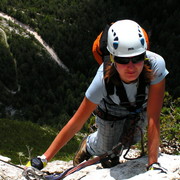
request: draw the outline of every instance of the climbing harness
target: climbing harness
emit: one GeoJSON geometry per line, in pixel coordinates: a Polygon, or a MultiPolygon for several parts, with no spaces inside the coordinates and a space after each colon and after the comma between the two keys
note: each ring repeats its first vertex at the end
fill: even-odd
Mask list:
{"type": "Polygon", "coordinates": [[[128,129],[124,129],[123,133],[119,141],[123,143],[121,144],[124,144],[124,146],[128,147],[126,153],[123,155],[124,159],[128,160],[132,160],[137,159],[145,155],[144,147],[144,143],[143,134],[142,130],[137,124],[141,117],[136,115],[137,114],[131,114],[130,117],[131,115],[130,119],[131,119],[130,123],[130,127],[128,129]],[[140,131],[141,141],[141,154],[137,157],[133,158],[129,158],[125,156],[128,154],[128,153],[130,149],[132,144],[133,144],[134,135],[137,130],[140,131]]]}

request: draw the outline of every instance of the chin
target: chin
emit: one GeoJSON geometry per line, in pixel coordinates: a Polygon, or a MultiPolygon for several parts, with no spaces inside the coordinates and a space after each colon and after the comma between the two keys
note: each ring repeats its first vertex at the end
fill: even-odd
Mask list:
{"type": "Polygon", "coordinates": [[[127,83],[131,83],[136,82],[138,78],[128,78],[128,80],[127,78],[125,82],[127,83]]]}

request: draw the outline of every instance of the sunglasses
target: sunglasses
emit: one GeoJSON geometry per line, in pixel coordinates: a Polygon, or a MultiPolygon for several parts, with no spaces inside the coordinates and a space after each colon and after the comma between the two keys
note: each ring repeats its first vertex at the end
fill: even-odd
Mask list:
{"type": "Polygon", "coordinates": [[[134,64],[138,63],[145,60],[146,56],[145,57],[145,53],[142,54],[137,56],[131,57],[120,57],[114,56],[114,58],[113,58],[116,63],[121,64],[128,64],[130,61],[134,64]]]}

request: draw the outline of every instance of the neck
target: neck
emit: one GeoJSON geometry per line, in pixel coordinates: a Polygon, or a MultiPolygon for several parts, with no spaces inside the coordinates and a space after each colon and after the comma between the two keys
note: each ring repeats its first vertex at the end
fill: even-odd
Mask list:
{"type": "MultiPolygon", "coordinates": [[[[126,82],[122,80],[121,81],[126,84],[130,84],[135,83],[139,81],[139,78],[137,78],[137,79],[132,81],[126,82]]],[[[121,80],[121,77],[120,78],[121,80]]]]}

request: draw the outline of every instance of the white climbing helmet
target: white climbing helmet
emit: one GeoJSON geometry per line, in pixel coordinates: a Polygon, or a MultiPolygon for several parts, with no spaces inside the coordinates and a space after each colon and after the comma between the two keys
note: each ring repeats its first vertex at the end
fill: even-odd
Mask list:
{"type": "Polygon", "coordinates": [[[147,42],[146,36],[144,31],[140,26],[140,25],[135,22],[131,20],[120,20],[111,25],[108,31],[107,44],[107,48],[110,53],[114,56],[123,57],[127,57],[136,56],[141,54],[145,52],[147,48],[147,42]]]}

